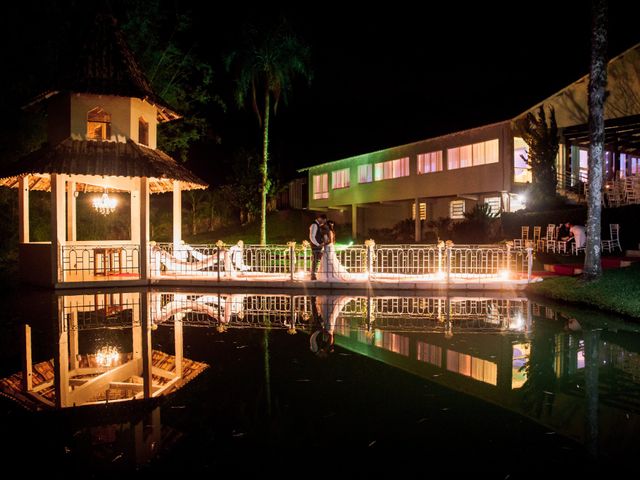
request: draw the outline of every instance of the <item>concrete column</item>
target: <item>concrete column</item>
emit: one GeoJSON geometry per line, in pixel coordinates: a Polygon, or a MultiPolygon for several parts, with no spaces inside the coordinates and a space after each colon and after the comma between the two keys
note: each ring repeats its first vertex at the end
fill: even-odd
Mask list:
{"type": "Polygon", "coordinates": [[[76,182],[68,181],[67,184],[67,196],[66,200],[67,222],[67,230],[66,228],[67,236],[67,241],[77,241],[77,215],[75,191],[76,191],[76,182]]]}
{"type": "Polygon", "coordinates": [[[420,199],[416,197],[414,201],[415,209],[414,229],[415,241],[417,242],[421,242],[421,232],[420,209],[420,199]]]}
{"type": "Polygon", "coordinates": [[[149,233],[149,179],[143,176],[140,180],[140,199],[138,217],[139,221],[140,247],[140,269],[141,279],[149,279],[149,257],[148,253],[149,233]]]}
{"type": "Polygon", "coordinates": [[[352,204],[351,209],[352,234],[352,239],[355,243],[355,241],[357,237],[357,224],[358,220],[357,213],[357,204],[352,204]]]}
{"type": "Polygon", "coordinates": [[[64,280],[60,274],[62,265],[61,248],[65,243],[66,234],[65,227],[65,175],[51,174],[51,256],[52,286],[60,281],[64,280]]]}
{"type": "Polygon", "coordinates": [[[19,178],[19,243],[29,243],[29,175],[25,175],[19,178]]]}
{"type": "Polygon", "coordinates": [[[179,251],[182,238],[181,237],[182,208],[181,193],[181,182],[174,180],[173,185],[173,243],[175,252],[179,251]]]}

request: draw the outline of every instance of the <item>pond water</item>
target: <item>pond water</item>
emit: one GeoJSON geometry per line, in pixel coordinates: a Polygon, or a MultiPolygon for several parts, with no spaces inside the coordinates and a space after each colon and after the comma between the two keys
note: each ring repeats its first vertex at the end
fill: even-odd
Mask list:
{"type": "Polygon", "coordinates": [[[31,471],[80,471],[91,474],[113,471],[174,472],[233,470],[274,472],[293,467],[317,474],[338,467],[351,470],[492,471],[514,479],[531,471],[607,471],[633,462],[640,450],[640,326],[611,316],[528,299],[520,293],[474,296],[397,296],[397,292],[302,295],[296,293],[145,290],[131,291],[102,291],[58,294],[38,290],[5,296],[0,335],[0,389],[1,458],[10,463],[26,462],[31,471]]]}

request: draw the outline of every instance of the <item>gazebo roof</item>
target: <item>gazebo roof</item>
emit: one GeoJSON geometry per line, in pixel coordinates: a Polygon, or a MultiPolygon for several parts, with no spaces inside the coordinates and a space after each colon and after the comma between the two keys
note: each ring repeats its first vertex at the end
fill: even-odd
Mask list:
{"type": "MultiPolygon", "coordinates": [[[[50,191],[49,174],[81,175],[107,177],[148,177],[150,181],[150,191],[154,194],[173,190],[173,180],[183,182],[182,189],[186,190],[207,188],[207,184],[164,152],[143,146],[129,139],[125,142],[86,140],[73,140],[69,138],[54,146],[45,146],[27,155],[17,162],[0,171],[0,185],[17,188],[19,177],[26,174],[35,176],[29,186],[31,190],[50,191]]],[[[90,186],[87,190],[95,189],[90,186]]]]}
{"type": "Polygon", "coordinates": [[[180,118],[180,115],[167,105],[153,90],[150,83],[138,65],[121,32],[114,17],[102,14],[96,16],[93,26],[87,30],[87,34],[84,36],[82,49],[69,68],[63,72],[55,88],[44,92],[33,100],[30,105],[55,95],[61,92],[84,93],[140,98],[156,106],[158,110],[158,121],[168,121],[180,118]]]}

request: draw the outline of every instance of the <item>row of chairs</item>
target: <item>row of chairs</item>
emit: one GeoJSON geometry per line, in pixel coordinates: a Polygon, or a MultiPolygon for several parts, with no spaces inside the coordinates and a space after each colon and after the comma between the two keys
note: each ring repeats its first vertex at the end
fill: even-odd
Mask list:
{"type": "MultiPolygon", "coordinates": [[[[579,247],[572,241],[558,239],[559,225],[548,224],[545,237],[541,237],[542,226],[533,226],[533,238],[529,239],[530,226],[521,226],[521,237],[514,240],[514,248],[525,248],[530,245],[538,251],[557,253],[567,253],[567,245],[571,243],[571,253],[577,255],[580,251],[584,251],[584,247],[579,247]]],[[[621,252],[622,250],[619,238],[619,234],[620,228],[619,224],[609,224],[610,238],[601,240],[601,247],[603,251],[612,252],[617,248],[621,252]]]]}

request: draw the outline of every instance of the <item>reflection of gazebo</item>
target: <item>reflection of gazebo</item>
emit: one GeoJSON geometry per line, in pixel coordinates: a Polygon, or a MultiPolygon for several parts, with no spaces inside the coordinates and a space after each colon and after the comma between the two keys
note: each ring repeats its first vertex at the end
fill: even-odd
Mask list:
{"type": "Polygon", "coordinates": [[[35,102],[46,101],[48,116],[48,144],[0,172],[0,185],[19,189],[19,215],[20,267],[22,279],[32,283],[57,286],[79,281],[86,283],[105,280],[145,282],[148,277],[149,194],[172,191],[174,195],[173,208],[173,243],[181,241],[181,191],[206,187],[205,183],[162,151],[156,150],[157,124],[179,118],[153,91],[134,59],[112,17],[99,16],[74,69],[57,89],[41,94],[35,102]],[[76,235],[76,198],[79,192],[115,192],[129,192],[131,203],[131,238],[125,241],[78,241],[76,235]],[[29,235],[29,190],[51,191],[51,243],[30,243],[29,235]]]}

